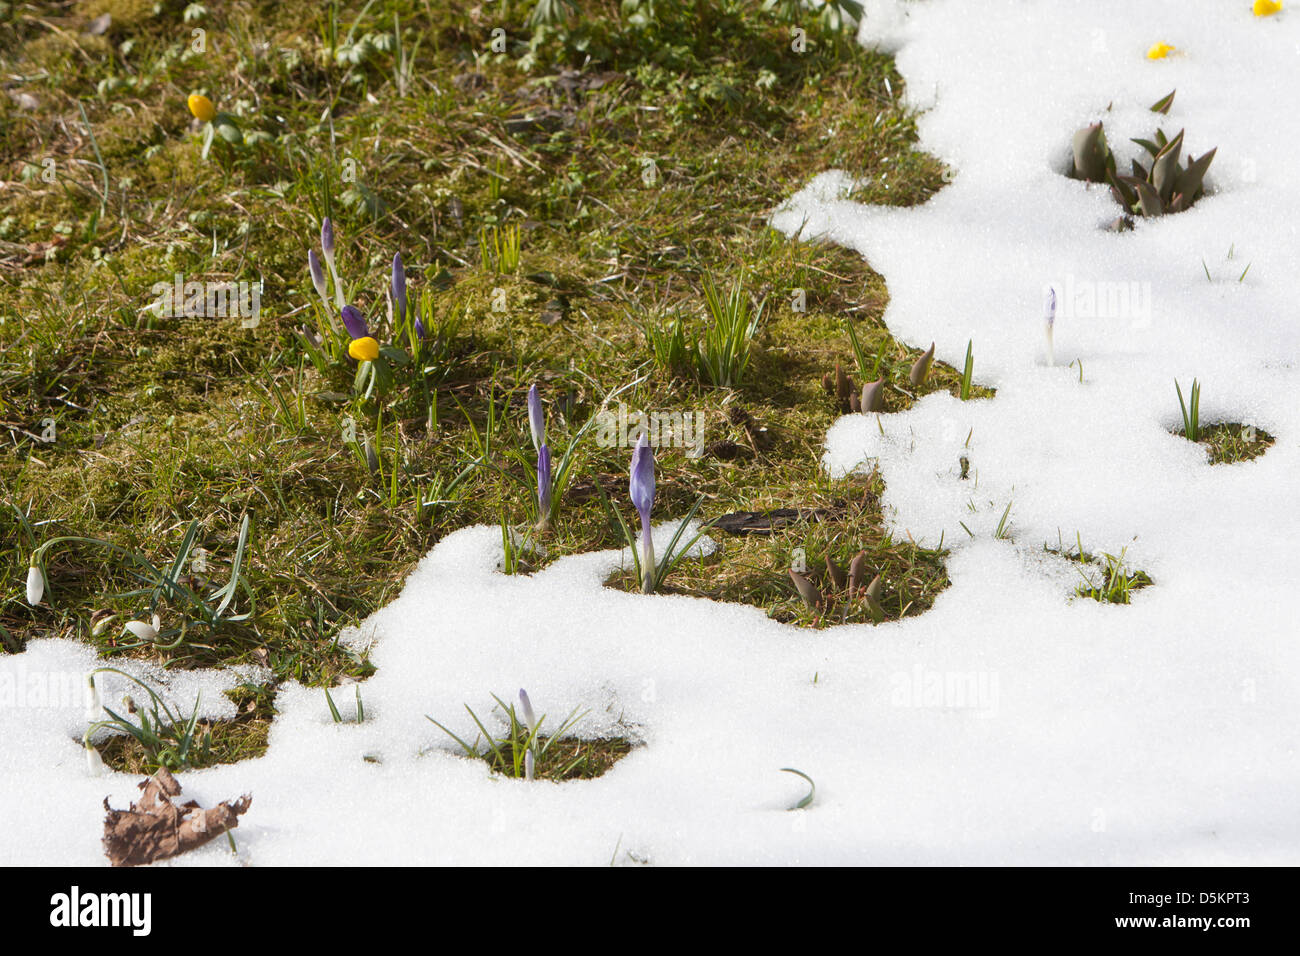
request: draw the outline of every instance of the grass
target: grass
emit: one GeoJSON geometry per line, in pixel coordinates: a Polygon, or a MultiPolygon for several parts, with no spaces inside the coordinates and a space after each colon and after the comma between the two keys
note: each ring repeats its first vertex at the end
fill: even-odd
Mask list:
{"type": "Polygon", "coordinates": [[[598,777],[631,751],[633,743],[625,738],[582,739],[568,733],[583,715],[575,711],[557,725],[551,734],[543,734],[547,718],[544,713],[532,726],[517,710],[513,702],[508,704],[493,694],[504,729],[495,733],[489,730],[475,712],[466,705],[466,709],[478,730],[473,742],[468,742],[431,717],[426,717],[460,747],[465,756],[486,761],[494,773],[518,779],[562,781],[598,777]],[[534,759],[531,769],[527,758],[530,752],[534,759]]]}
{"type": "Polygon", "coordinates": [[[1058,549],[1050,549],[1045,545],[1043,549],[1078,564],[1081,581],[1076,587],[1074,594],[1103,603],[1130,604],[1132,592],[1154,584],[1153,580],[1142,570],[1132,568],[1126,561],[1126,549],[1121,549],[1119,556],[1104,552],[1096,554],[1085,551],[1080,537],[1076,536],[1076,548],[1070,551],[1058,540],[1058,549]]]}
{"type": "MultiPolygon", "coordinates": [[[[838,166],[867,181],[859,200],[910,206],[942,187],[942,165],[914,149],[914,118],[898,102],[903,85],[888,56],[859,49],[806,12],[807,53],[790,52],[789,25],[756,3],[658,4],[663,18],[635,24],[614,0],[583,0],[577,16],[538,29],[525,25],[532,5],[445,5],[396,0],[367,8],[238,2],[202,9],[132,0],[98,0],[31,16],[0,12],[0,55],[14,95],[0,97],[0,161],[9,184],[0,228],[0,488],[0,642],[9,652],[45,635],[89,641],[107,658],[151,657],[173,668],[257,662],[283,679],[324,687],[370,675],[373,665],[337,644],[337,632],[391,600],[416,562],[440,537],[463,525],[526,521],[529,471],[507,451],[527,446],[524,392],[539,382],[555,435],[576,433],[615,387],[631,408],[701,410],[713,451],[696,461],[673,449],[659,454],[657,515],[683,514],[702,495],[701,517],[761,508],[843,506],[843,518],[774,535],[728,540],[716,564],[678,568],[673,585],[799,620],[802,611],[784,573],[792,548],[846,555],[864,547],[885,575],[884,606],[895,617],[919,612],[946,583],[941,552],[883,534],[878,478],[831,481],[818,468],[821,441],[838,411],[820,376],[860,350],[888,376],[887,410],[913,403],[906,372],[918,353],[895,342],[880,320],[888,297],[882,278],[850,251],[788,241],[763,225],[771,208],[820,169],[838,166]],[[379,326],[390,261],[400,249],[425,327],[444,331],[417,366],[384,395],[353,395],[350,368],[310,352],[298,331],[318,307],[305,264],[325,214],[334,218],[349,296],[379,326]],[[236,593],[224,614],[249,615],[167,649],[127,647],[117,631],[90,632],[96,610],[141,619],[140,583],[104,549],[65,548],[49,554],[47,603],[32,609],[21,599],[31,548],[57,535],[95,538],[163,564],[192,523],[210,569],[180,582],[202,602],[231,579],[244,516],[252,516],[236,593]],[[643,329],[663,315],[708,327],[706,278],[767,303],[731,386],[712,386],[656,363],[643,329]],[[151,287],[179,273],[190,281],[263,281],[262,323],[153,315],[151,287]],[[207,161],[185,97],[202,91],[241,125],[245,146],[216,138],[207,161]],[[80,29],[104,11],[113,23],[100,37],[80,29]],[[203,53],[180,41],[199,26],[208,32],[203,53]],[[505,53],[488,47],[498,24],[508,31],[505,53]],[[794,289],[803,289],[806,311],[791,310],[794,289]]],[[[625,506],[628,450],[584,445],[562,507],[542,543],[551,557],[621,544],[596,488],[625,506]]],[[[960,372],[937,363],[920,390],[962,391],[960,372]]],[[[252,740],[268,718],[259,709],[229,733],[252,740]]],[[[222,750],[220,725],[212,727],[214,759],[239,759],[240,746],[222,750]]]]}

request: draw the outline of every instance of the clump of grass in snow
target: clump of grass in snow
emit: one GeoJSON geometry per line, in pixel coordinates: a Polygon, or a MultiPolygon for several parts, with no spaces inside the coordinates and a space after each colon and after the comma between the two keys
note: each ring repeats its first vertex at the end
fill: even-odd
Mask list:
{"type": "Polygon", "coordinates": [[[1069,552],[1059,540],[1057,549],[1051,549],[1044,545],[1044,550],[1077,563],[1082,580],[1076,587],[1075,592],[1077,596],[1089,598],[1102,603],[1130,604],[1132,592],[1153,584],[1152,578],[1143,571],[1131,567],[1126,560],[1126,548],[1121,550],[1119,556],[1108,553],[1092,554],[1084,549],[1080,536],[1076,534],[1076,549],[1069,552]]]}
{"type": "Polygon", "coordinates": [[[535,716],[528,696],[522,688],[519,693],[522,719],[513,702],[508,704],[495,695],[496,706],[505,728],[497,734],[489,731],[477,714],[466,704],[466,709],[478,730],[473,743],[469,743],[432,717],[425,716],[460,746],[466,756],[485,760],[493,771],[512,778],[553,780],[588,779],[601,775],[615,762],[631,750],[630,742],[621,738],[585,740],[566,735],[586,714],[576,709],[550,733],[543,733],[547,715],[535,716]]]}

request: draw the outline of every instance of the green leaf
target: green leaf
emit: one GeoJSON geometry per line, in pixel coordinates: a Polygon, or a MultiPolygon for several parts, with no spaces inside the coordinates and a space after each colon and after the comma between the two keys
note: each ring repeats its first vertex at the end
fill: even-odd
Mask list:
{"type": "Polygon", "coordinates": [[[787,772],[798,776],[805,780],[809,785],[810,789],[806,796],[789,809],[794,810],[803,809],[811,805],[815,796],[816,789],[815,782],[806,774],[794,768],[781,768],[781,772],[787,772]]]}
{"type": "Polygon", "coordinates": [[[1104,182],[1110,152],[1104,135],[1103,124],[1099,122],[1079,130],[1074,134],[1072,143],[1073,159],[1073,177],[1095,182],[1104,182]]]}
{"type": "Polygon", "coordinates": [[[1172,198],[1176,181],[1181,171],[1179,164],[1184,131],[1180,131],[1176,136],[1163,147],[1153,162],[1151,181],[1162,202],[1167,205],[1172,198]]]}
{"type": "Polygon", "coordinates": [[[1167,115],[1174,100],[1176,90],[1173,90],[1150,107],[1150,111],[1167,115]]]}
{"type": "Polygon", "coordinates": [[[1180,171],[1177,180],[1176,189],[1184,195],[1189,206],[1203,193],[1203,179],[1217,151],[1217,146],[1196,159],[1189,160],[1187,167],[1180,171]]]}

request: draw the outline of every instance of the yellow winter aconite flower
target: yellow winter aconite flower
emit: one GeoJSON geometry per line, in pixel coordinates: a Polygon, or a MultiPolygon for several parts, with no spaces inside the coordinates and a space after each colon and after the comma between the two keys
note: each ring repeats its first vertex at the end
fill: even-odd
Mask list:
{"type": "Polygon", "coordinates": [[[1146,55],[1148,59],[1154,60],[1165,58],[1169,53],[1174,52],[1177,48],[1165,43],[1161,42],[1155,44],[1149,48],[1146,55]]]}
{"type": "Polygon", "coordinates": [[[377,341],[372,337],[367,336],[355,339],[349,344],[349,355],[359,361],[373,361],[379,356],[379,347],[377,341]]]}
{"type": "Polygon", "coordinates": [[[188,98],[187,104],[190,111],[195,117],[204,122],[211,122],[216,114],[215,106],[209,98],[200,94],[191,94],[188,98]]]}
{"type": "Polygon", "coordinates": [[[1270,16],[1281,11],[1283,7],[1281,0],[1254,0],[1253,8],[1253,12],[1256,17],[1270,16]]]}

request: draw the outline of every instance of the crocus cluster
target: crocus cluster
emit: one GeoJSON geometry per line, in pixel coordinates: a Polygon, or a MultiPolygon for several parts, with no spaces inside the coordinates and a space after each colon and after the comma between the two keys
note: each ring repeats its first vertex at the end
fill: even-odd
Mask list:
{"type": "Polygon", "coordinates": [[[642,529],[641,552],[642,591],[648,593],[654,592],[656,572],[653,537],[651,532],[650,517],[655,491],[654,457],[646,433],[642,434],[633,452],[630,475],[629,492],[630,498],[639,515],[642,529]]]}
{"type": "MultiPolygon", "coordinates": [[[[350,338],[348,354],[358,362],[375,361],[380,355],[379,343],[371,334],[364,316],[357,307],[345,303],[343,288],[336,265],[334,228],[331,219],[326,217],[321,226],[321,257],[313,250],[309,250],[308,263],[313,285],[321,299],[327,315],[332,317],[336,309],[350,338]],[[329,293],[329,284],[333,285],[334,298],[331,304],[329,293]],[[330,274],[328,284],[325,273],[326,268],[330,274]]],[[[398,309],[404,318],[407,305],[405,274],[400,255],[394,257],[392,280],[389,292],[390,309],[398,309]]]]}
{"type": "Polygon", "coordinates": [[[545,439],[545,416],[537,386],[533,384],[530,388],[528,395],[528,408],[530,431],[537,456],[538,529],[546,529],[549,525],[551,516],[553,483],[551,451],[545,439]]]}

